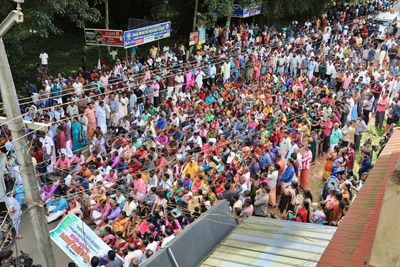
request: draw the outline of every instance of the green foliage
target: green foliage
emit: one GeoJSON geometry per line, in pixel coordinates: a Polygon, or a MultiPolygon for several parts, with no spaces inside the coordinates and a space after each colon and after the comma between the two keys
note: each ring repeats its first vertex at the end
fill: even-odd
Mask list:
{"type": "MultiPolygon", "coordinates": [[[[24,14],[24,23],[14,27],[10,31],[5,37],[5,40],[13,43],[25,40],[33,36],[37,36],[42,38],[46,38],[53,34],[59,34],[63,32],[62,28],[57,25],[56,20],[62,18],[67,18],[78,27],[83,28],[87,22],[98,22],[101,17],[100,13],[97,9],[90,6],[88,0],[27,0],[22,6],[22,10],[24,14]]],[[[11,10],[15,9],[15,3],[11,0],[0,0],[0,19],[2,20],[11,10]]]]}
{"type": "MultiPolygon", "coordinates": [[[[22,11],[24,14],[24,22],[15,26],[6,34],[4,38],[13,74],[15,81],[19,84],[23,81],[34,77],[36,69],[36,61],[38,64],[38,57],[39,49],[45,50],[45,46],[39,44],[41,40],[44,43],[48,43],[50,48],[57,49],[61,47],[56,47],[53,38],[49,39],[50,36],[63,33],[65,26],[65,21],[70,21],[79,28],[83,28],[86,23],[98,22],[102,16],[97,9],[90,6],[88,0],[26,0],[22,7],[22,11]],[[32,57],[32,64],[27,57],[28,54],[32,57]],[[36,54],[31,54],[34,50],[36,54]]],[[[12,0],[0,0],[0,22],[17,6],[12,0]]],[[[67,42],[66,50],[71,49],[71,44],[67,42]]],[[[46,52],[50,52],[48,47],[46,52]]],[[[76,56],[79,61],[79,55],[76,56]]]]}
{"type": "Polygon", "coordinates": [[[263,14],[267,20],[283,20],[296,19],[298,20],[310,17],[311,16],[319,15],[333,1],[329,0],[263,0],[263,14]]]}
{"type": "Polygon", "coordinates": [[[202,3],[199,6],[198,23],[196,24],[200,25],[204,25],[206,27],[214,27],[217,23],[218,19],[230,16],[232,12],[233,0],[205,0],[200,2],[202,3]]]}
{"type": "Polygon", "coordinates": [[[150,14],[152,19],[158,22],[158,21],[162,21],[171,19],[172,16],[179,7],[178,7],[176,3],[180,1],[168,0],[152,0],[148,2],[151,3],[152,7],[150,10],[151,12],[150,14]]]}

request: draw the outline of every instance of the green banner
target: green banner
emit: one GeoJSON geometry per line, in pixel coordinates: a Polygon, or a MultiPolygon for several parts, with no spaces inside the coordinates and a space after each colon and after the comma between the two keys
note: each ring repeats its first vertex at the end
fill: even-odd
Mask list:
{"type": "Polygon", "coordinates": [[[84,223],[80,218],[71,213],[66,216],[63,219],[56,228],[50,231],[50,237],[68,256],[72,260],[81,267],[90,266],[90,261],[93,256],[96,256],[100,258],[106,256],[108,252],[111,248],[100,238],[93,232],[91,228],[84,223]]]}

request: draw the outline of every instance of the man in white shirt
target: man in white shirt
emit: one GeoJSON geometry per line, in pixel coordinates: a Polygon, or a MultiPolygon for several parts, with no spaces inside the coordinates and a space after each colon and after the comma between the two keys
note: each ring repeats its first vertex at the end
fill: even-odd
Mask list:
{"type": "Polygon", "coordinates": [[[352,122],[351,121],[347,121],[346,125],[342,128],[342,143],[344,147],[347,147],[351,141],[352,144],[353,143],[351,139],[354,134],[355,130],[352,126],[352,122]]]}
{"type": "Polygon", "coordinates": [[[125,211],[127,216],[131,216],[132,212],[137,209],[137,205],[132,196],[129,196],[126,201],[123,208],[123,211],[125,211]]]}
{"type": "Polygon", "coordinates": [[[165,232],[167,236],[167,237],[164,238],[162,242],[161,248],[163,248],[167,247],[167,246],[175,237],[175,236],[172,229],[170,227],[166,227],[165,232]]]}
{"type": "Polygon", "coordinates": [[[47,68],[48,64],[48,54],[43,51],[42,51],[40,55],[39,56],[40,60],[41,58],[41,64],[42,66],[47,68]]]}
{"type": "Polygon", "coordinates": [[[224,83],[230,78],[231,66],[229,62],[224,62],[221,68],[221,73],[223,76],[223,81],[224,83]]]}
{"type": "Polygon", "coordinates": [[[160,189],[159,190],[166,192],[172,188],[173,186],[172,181],[170,179],[171,175],[167,173],[163,173],[165,174],[162,177],[162,181],[161,179],[159,186],[162,188],[160,189]]]}
{"type": "Polygon", "coordinates": [[[100,101],[99,104],[96,109],[95,114],[98,127],[100,127],[100,128],[104,135],[107,131],[107,112],[105,107],[105,103],[102,101],[100,101]]]}
{"type": "Polygon", "coordinates": [[[5,199],[5,203],[8,213],[8,214],[12,220],[14,229],[15,229],[16,233],[16,238],[18,239],[20,239],[24,236],[20,235],[19,234],[19,230],[20,218],[22,213],[20,204],[18,202],[14,197],[11,191],[5,199]]]}
{"type": "Polygon", "coordinates": [[[139,264],[140,263],[142,259],[144,254],[143,253],[140,249],[136,249],[135,245],[131,244],[129,244],[128,247],[128,252],[124,260],[124,267],[129,267],[132,261],[135,263],[139,264]]]}
{"type": "Polygon", "coordinates": [[[48,133],[46,134],[42,134],[41,138],[39,139],[43,145],[43,147],[47,155],[49,155],[52,163],[47,166],[47,170],[48,172],[52,172],[53,171],[53,167],[55,163],[56,159],[55,147],[54,143],[53,138],[49,137],[48,133]]]}
{"type": "Polygon", "coordinates": [[[287,161],[290,157],[289,150],[290,152],[291,144],[291,140],[289,136],[287,131],[284,132],[284,137],[282,141],[279,146],[280,147],[281,155],[287,161]]]}
{"type": "Polygon", "coordinates": [[[174,127],[179,127],[180,123],[180,120],[176,113],[173,113],[170,119],[171,121],[171,125],[176,126],[174,127]]]}
{"type": "Polygon", "coordinates": [[[108,83],[109,75],[105,72],[104,71],[102,75],[99,79],[99,80],[103,85],[105,87],[109,86],[108,85],[108,83]]]}
{"type": "Polygon", "coordinates": [[[175,83],[175,95],[177,95],[181,92],[184,81],[184,77],[183,77],[182,73],[178,73],[175,77],[174,79],[175,83]]]}
{"type": "Polygon", "coordinates": [[[75,82],[72,85],[75,91],[75,94],[79,96],[80,95],[83,93],[83,86],[81,82],[80,84],[78,77],[75,82]]]}
{"type": "Polygon", "coordinates": [[[68,116],[72,118],[73,117],[79,113],[78,107],[75,102],[71,102],[73,101],[73,98],[70,98],[71,103],[67,106],[67,112],[68,116]]]}
{"type": "Polygon", "coordinates": [[[110,51],[110,53],[109,53],[113,60],[117,60],[116,59],[118,55],[118,50],[116,49],[112,49],[114,50],[110,51]]]}
{"type": "Polygon", "coordinates": [[[154,253],[152,254],[156,253],[158,245],[158,242],[154,240],[153,236],[150,235],[148,238],[148,242],[149,242],[147,246],[146,245],[146,250],[150,250],[154,253]]]}
{"type": "Polygon", "coordinates": [[[202,138],[200,137],[198,132],[195,132],[193,136],[189,139],[189,142],[192,142],[199,147],[202,148],[203,144],[202,142],[202,138]]]}

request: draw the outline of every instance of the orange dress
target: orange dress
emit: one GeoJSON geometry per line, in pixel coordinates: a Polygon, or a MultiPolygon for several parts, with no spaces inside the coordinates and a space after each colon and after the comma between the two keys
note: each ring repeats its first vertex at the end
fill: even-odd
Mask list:
{"type": "Polygon", "coordinates": [[[324,169],[322,175],[323,180],[326,181],[331,174],[332,172],[333,157],[332,156],[328,156],[326,160],[326,165],[325,163],[324,169]]]}

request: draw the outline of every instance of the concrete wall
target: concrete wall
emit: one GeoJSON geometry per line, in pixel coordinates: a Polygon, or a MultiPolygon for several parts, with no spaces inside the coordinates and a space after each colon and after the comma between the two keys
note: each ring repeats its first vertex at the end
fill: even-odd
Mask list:
{"type": "Polygon", "coordinates": [[[175,258],[177,265],[183,267],[189,267],[198,265],[230,232],[235,226],[235,221],[231,214],[228,203],[225,201],[220,201],[215,205],[211,209],[201,216],[193,223],[185,229],[175,238],[169,244],[170,251],[168,253],[168,248],[161,249],[141,266],[156,267],[176,267],[173,258],[175,258]]]}

